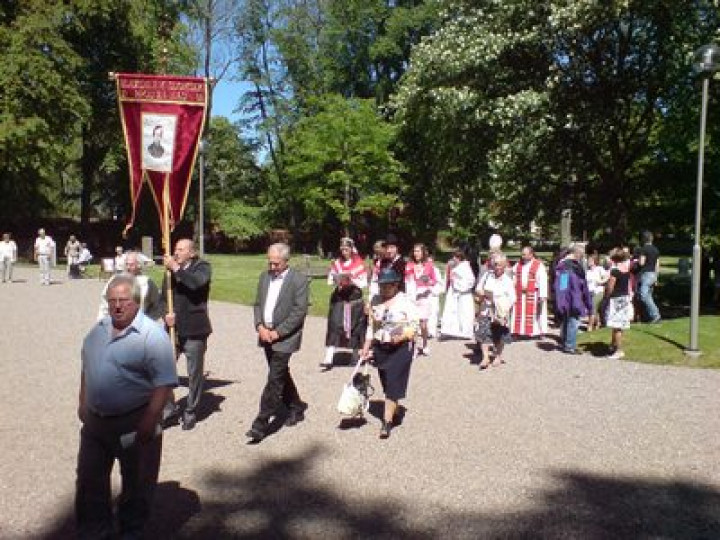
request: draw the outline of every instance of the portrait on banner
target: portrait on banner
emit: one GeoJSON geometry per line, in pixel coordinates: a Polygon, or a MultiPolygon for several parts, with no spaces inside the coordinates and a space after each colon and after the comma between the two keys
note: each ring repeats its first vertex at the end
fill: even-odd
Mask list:
{"type": "Polygon", "coordinates": [[[177,115],[142,113],[142,169],[168,173],[173,171],[173,159],[177,120],[177,115]]]}

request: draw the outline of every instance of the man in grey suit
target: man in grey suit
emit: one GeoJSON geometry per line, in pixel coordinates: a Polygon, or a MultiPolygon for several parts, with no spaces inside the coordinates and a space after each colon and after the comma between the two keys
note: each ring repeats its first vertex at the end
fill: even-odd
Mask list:
{"type": "Polygon", "coordinates": [[[289,413],[284,425],[292,426],[303,420],[307,404],[301,400],[289,369],[289,361],[292,353],[300,349],[303,328],[308,306],[308,281],[306,276],[288,267],[290,249],[286,244],[278,243],[270,246],[267,252],[268,270],[260,275],[254,308],[254,322],[258,335],[259,344],[264,350],[268,365],[268,378],[260,399],[259,412],[246,436],[254,442],[259,442],[267,436],[270,419],[279,415],[284,404],[289,413]]]}

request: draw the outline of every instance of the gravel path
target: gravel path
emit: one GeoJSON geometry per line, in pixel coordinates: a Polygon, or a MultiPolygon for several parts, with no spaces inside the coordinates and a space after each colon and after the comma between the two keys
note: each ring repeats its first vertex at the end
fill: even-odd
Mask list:
{"type": "MultiPolygon", "coordinates": [[[[193,431],[167,429],[157,502],[150,530],[152,538],[542,538],[720,538],[720,371],[649,366],[548,351],[549,343],[522,342],[511,345],[506,353],[507,365],[481,372],[470,362],[465,342],[432,343],[432,357],[418,359],[413,368],[405,419],[386,442],[377,439],[379,421],[370,415],[367,425],[342,429],[334,405],[351,368],[342,366],[322,374],[317,366],[323,351],[324,319],[308,318],[303,350],[293,358],[292,367],[301,395],[310,405],[306,421],[293,428],[284,428],[258,445],[247,445],[243,435],[255,414],[266,371],[262,353],[255,345],[250,308],[215,302],[210,306],[214,328],[207,355],[210,380],[201,421],[193,431]]],[[[0,538],[72,538],[72,505],[79,424],[75,417],[81,339],[94,321],[102,282],[87,279],[39,286],[34,268],[18,268],[15,283],[0,285],[0,375],[6,389],[0,398],[0,430],[3,458],[0,464],[0,538]]]]}

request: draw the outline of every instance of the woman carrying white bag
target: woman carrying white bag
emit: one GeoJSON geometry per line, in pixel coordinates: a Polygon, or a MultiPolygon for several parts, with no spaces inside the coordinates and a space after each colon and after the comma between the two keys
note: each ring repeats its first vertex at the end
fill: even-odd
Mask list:
{"type": "Polygon", "coordinates": [[[379,294],[372,298],[369,310],[369,323],[361,359],[370,361],[377,367],[385,398],[383,418],[379,436],[382,440],[388,438],[395,420],[399,400],[405,398],[413,359],[418,320],[415,305],[404,293],[398,291],[402,277],[393,268],[384,268],[378,276],[379,294]]]}

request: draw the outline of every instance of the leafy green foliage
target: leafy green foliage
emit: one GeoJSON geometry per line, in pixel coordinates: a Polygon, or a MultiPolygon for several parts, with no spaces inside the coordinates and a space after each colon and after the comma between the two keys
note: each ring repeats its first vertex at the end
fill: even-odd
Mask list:
{"type": "Polygon", "coordinates": [[[228,237],[238,241],[248,240],[261,235],[265,232],[265,226],[262,208],[249,206],[241,202],[232,200],[227,201],[216,200],[209,203],[208,206],[213,216],[213,220],[217,229],[228,237]]]}
{"type": "Polygon", "coordinates": [[[393,129],[379,117],[371,101],[365,100],[348,100],[336,95],[327,95],[313,103],[318,113],[300,119],[288,137],[286,155],[288,183],[287,190],[302,203],[307,223],[318,226],[327,218],[335,218],[347,232],[352,229],[356,218],[362,214],[382,216],[399,205],[402,184],[400,175],[402,168],[389,149],[393,136],[393,129]]]}
{"type": "Polygon", "coordinates": [[[489,0],[484,2],[446,1],[441,28],[412,51],[411,66],[393,100],[400,136],[401,158],[408,164],[411,183],[418,190],[410,195],[410,214],[415,222],[422,216],[430,216],[437,227],[449,216],[455,224],[478,232],[489,220],[516,234],[528,231],[531,219],[546,226],[558,220],[561,207],[574,208],[577,226],[593,233],[609,226],[622,238],[634,227],[647,226],[647,208],[654,208],[658,197],[675,189],[674,181],[659,185],[656,171],[668,165],[668,146],[693,139],[689,131],[675,132],[675,141],[667,141],[663,125],[675,116],[686,118],[693,113],[688,106],[688,90],[692,90],[688,59],[694,47],[712,38],[718,23],[718,9],[706,2],[547,2],[489,0]],[[438,193],[427,205],[421,196],[428,193],[438,193]]]}

